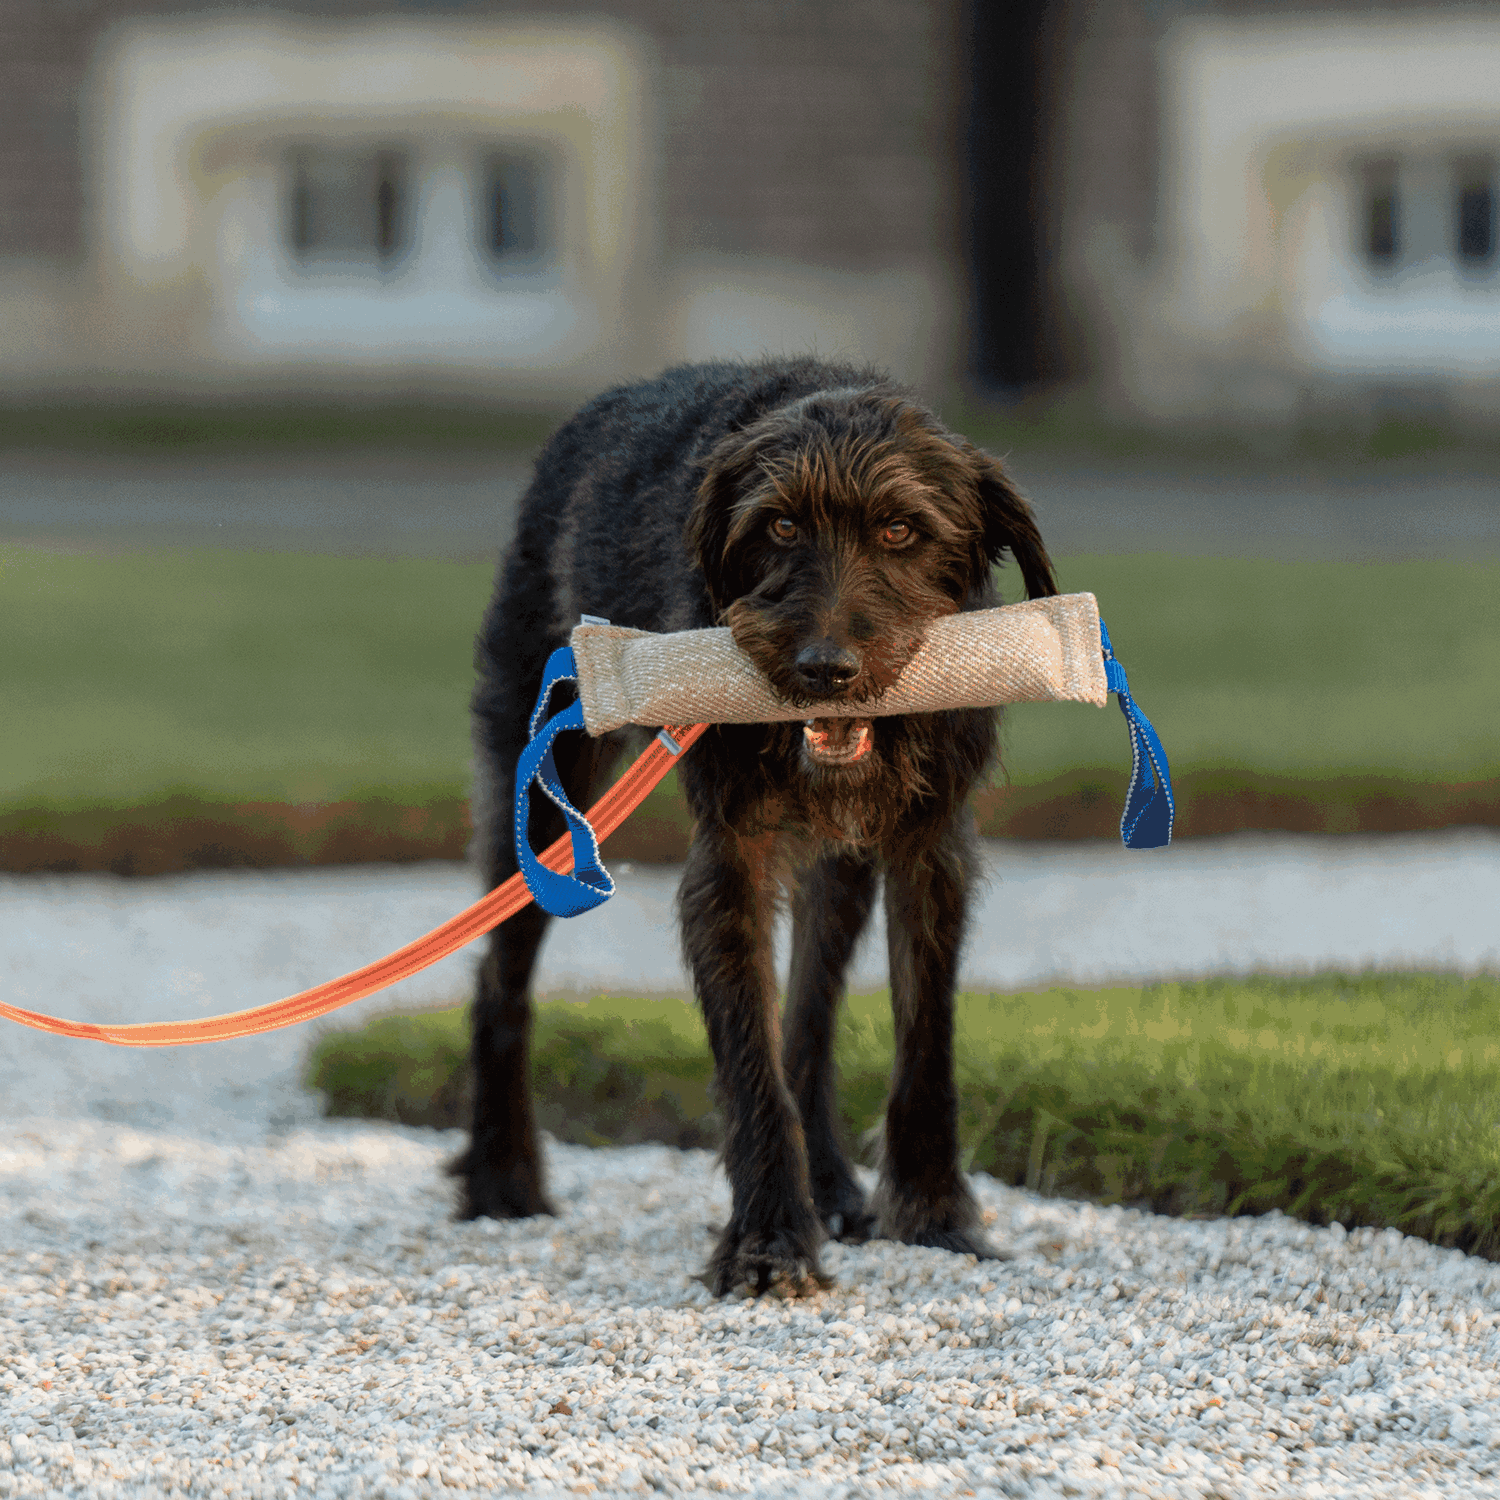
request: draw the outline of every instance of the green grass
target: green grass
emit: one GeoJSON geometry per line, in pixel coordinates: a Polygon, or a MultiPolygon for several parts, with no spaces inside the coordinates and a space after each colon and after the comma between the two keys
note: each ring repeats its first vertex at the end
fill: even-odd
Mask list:
{"type": "MultiPolygon", "coordinates": [[[[1050,1194],[1153,1206],[1161,1212],[1204,1214],[1281,1211],[1318,1223],[1385,1226],[1498,1258],[1500,1243],[1500,979],[1413,974],[1298,979],[1254,978],[1101,990],[960,996],[955,1050],[961,1102],[960,1138],[965,1166],[1050,1194]]],[[[532,1072],[541,1123],[561,1139],[593,1144],[656,1139],[682,1145],[716,1144],[721,1130],[710,1103],[711,1060],[697,1012],[683,1001],[601,997],[585,1004],[554,1000],[537,1006],[532,1072]]],[[[325,1036],[310,1059],[308,1081],[326,1094],[328,1113],[450,1126],[464,1119],[466,1031],[457,1009],[376,1020],[359,1032],[325,1036]]],[[[850,1141],[859,1141],[880,1118],[894,1048],[887,996],[852,996],[841,1018],[837,1039],[841,1110],[850,1141]]]]}
{"type": "MultiPolygon", "coordinates": [[[[413,806],[464,795],[468,777],[472,640],[493,582],[489,565],[204,551],[85,555],[0,547],[0,808],[131,806],[183,791],[211,800],[327,802],[375,795],[413,806]]],[[[1095,591],[1139,701],[1160,731],[1176,771],[1232,766],[1246,772],[1311,778],[1373,774],[1439,781],[1476,781],[1500,775],[1500,567],[1434,562],[1370,565],[1147,556],[1066,558],[1059,567],[1063,588],[1095,591]]],[[[1035,785],[1077,768],[1122,771],[1128,767],[1128,740],[1118,712],[1073,705],[1022,705],[1009,713],[1007,767],[1013,782],[1035,785]]]]}
{"type": "MultiPolygon", "coordinates": [[[[678,999],[607,999],[586,1004],[556,1002],[540,1005],[532,1045],[533,1075],[540,1091],[537,1104],[540,1125],[562,1139],[589,1145],[626,1144],[655,1139],[686,1147],[718,1143],[719,1128],[709,1095],[713,1067],[701,1021],[695,1008],[678,999]]],[[[452,1126],[466,1119],[469,1083],[466,1067],[468,1028],[463,1008],[377,1018],[356,1032],[333,1032],[316,1043],[308,1066],[312,1086],[325,1092],[325,1112],[331,1116],[387,1119],[406,1124],[452,1126]]]]}
{"type": "MultiPolygon", "coordinates": [[[[1469,781],[1500,775],[1500,566],[1417,561],[1389,565],[1148,556],[1070,557],[1058,565],[1060,587],[1094,592],[1138,702],[1159,731],[1175,771],[1231,766],[1264,774],[1326,775],[1393,774],[1422,779],[1469,781]]],[[[1020,705],[1009,711],[1007,768],[1016,782],[1039,781],[1068,768],[1129,766],[1123,724],[1112,702],[1106,713],[1078,705],[1020,705]]]]}
{"type": "Polygon", "coordinates": [[[373,788],[415,804],[467,790],[473,638],[494,580],[490,565],[205,551],[73,556],[11,547],[0,550],[0,687],[0,803],[17,806],[132,805],[184,788],[207,797],[323,802],[370,795],[373,788]]]}

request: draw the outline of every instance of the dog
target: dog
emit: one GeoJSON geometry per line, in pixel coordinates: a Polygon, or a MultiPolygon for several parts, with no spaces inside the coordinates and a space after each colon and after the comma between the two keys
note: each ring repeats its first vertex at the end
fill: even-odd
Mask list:
{"type": "MultiPolygon", "coordinates": [[[[682,944],[713,1052],[732,1208],[703,1277],[716,1295],[772,1288],[791,1296],[824,1285],[820,1243],[876,1237],[994,1257],[959,1165],[952,1049],[955,978],[976,867],[976,835],[967,797],[997,756],[997,712],[969,709],[908,717],[838,717],[777,724],[711,726],[678,769],[695,828],[678,897],[682,944]],[[896,1046],[875,1195],[867,1204],[839,1135],[832,1044],[846,966],[874,904],[883,885],[896,1046]],[[783,899],[792,909],[792,959],[784,1017],[772,963],[773,919],[783,899]]],[[[895,681],[939,616],[999,604],[992,572],[1008,551],[1031,597],[1057,593],[1051,565],[1031,510],[999,466],[877,371],[800,360],[690,365],[601,395],[558,430],[543,449],[476,645],[474,845],[490,888],[514,875],[513,778],[546,660],[584,613],[657,633],[723,625],[781,694],[795,706],[838,700],[857,709],[895,681]]],[[[473,1114],[469,1146],[449,1169],[461,1182],[459,1217],[550,1214],[528,1083],[531,972],[550,918],[534,903],[490,934],[472,1010],[473,1114]]],[[[585,807],[606,781],[626,738],[563,735],[555,759],[569,798],[585,807]]],[[[534,848],[565,831],[555,807],[534,796],[529,823],[534,848]]]]}

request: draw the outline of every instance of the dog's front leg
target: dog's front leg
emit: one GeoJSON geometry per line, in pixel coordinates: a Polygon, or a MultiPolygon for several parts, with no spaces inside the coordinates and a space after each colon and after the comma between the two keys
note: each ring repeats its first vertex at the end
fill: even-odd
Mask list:
{"type": "Polygon", "coordinates": [[[896,1054],[886,1116],[880,1177],[873,1205],[881,1236],[913,1244],[990,1257],[997,1254],[982,1235],[980,1212],[958,1166],[957,1096],[953,1074],[954,991],[974,861],[972,819],[966,812],[945,827],[935,842],[920,849],[902,849],[885,870],[885,897],[896,1054]]]}
{"type": "Polygon", "coordinates": [[[746,1285],[758,1294],[772,1287],[794,1296],[826,1284],[817,1255],[824,1232],[811,1198],[805,1144],[797,1106],[783,1078],[772,943],[775,892],[767,841],[744,840],[723,827],[700,823],[689,856],[679,899],[684,945],[715,1060],[717,1091],[726,1126],[723,1157],[732,1192],[732,1209],[705,1276],[716,1296],[746,1285]]]}
{"type": "Polygon", "coordinates": [[[866,853],[844,852],[825,855],[802,872],[794,904],[791,967],[784,1018],[783,1071],[799,1107],[807,1149],[811,1190],[821,1220],[832,1238],[858,1242],[867,1239],[874,1222],[843,1145],[836,1104],[836,1082],[833,1052],[838,1007],[844,993],[846,968],[874,904],[876,865],[866,853]]]}

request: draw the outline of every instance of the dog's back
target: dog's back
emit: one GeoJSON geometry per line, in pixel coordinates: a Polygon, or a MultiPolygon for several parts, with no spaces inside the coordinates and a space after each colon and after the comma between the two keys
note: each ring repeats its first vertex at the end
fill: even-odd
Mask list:
{"type": "Polygon", "coordinates": [[[517,535],[485,633],[510,642],[516,634],[501,612],[525,621],[529,637],[540,629],[552,650],[585,612],[639,629],[674,630],[714,625],[708,596],[690,566],[682,535],[706,457],[728,433],[746,426],[765,413],[822,389],[881,384],[879,374],[804,360],[760,364],[718,363],[678,367],[651,381],[616,388],[595,399],[554,434],[538,457],[534,479],[522,503],[517,535]]]}

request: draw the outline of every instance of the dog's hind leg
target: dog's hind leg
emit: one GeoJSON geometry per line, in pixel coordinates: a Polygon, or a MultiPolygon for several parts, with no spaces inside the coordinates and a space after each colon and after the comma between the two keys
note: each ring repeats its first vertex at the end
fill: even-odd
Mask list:
{"type": "Polygon", "coordinates": [[[868,920],[874,899],[877,866],[868,855],[849,852],[824,855],[802,874],[794,901],[791,969],[784,1021],[784,1074],[798,1106],[805,1136],[812,1200],[830,1237],[857,1242],[868,1238],[873,1222],[845,1151],[837,1118],[833,1045],[837,1011],[844,992],[844,975],[855,945],[868,920]]]}
{"type": "Polygon", "coordinates": [[[698,824],[679,896],[684,946],[715,1060],[716,1087],[726,1126],[723,1159],[733,1195],[730,1218],[712,1255],[705,1279],[717,1296],[743,1286],[795,1295],[825,1284],[817,1255],[824,1231],[811,1197],[799,1109],[782,1075],[778,1007],[771,951],[776,884],[769,867],[769,839],[742,839],[723,826],[704,820],[698,824]]]}
{"type": "Polygon", "coordinates": [[[886,1115],[879,1182],[873,1204],[881,1235],[908,1243],[993,1258],[998,1254],[982,1235],[979,1209],[958,1167],[958,1103],[953,1071],[954,991],[975,855],[972,814],[964,810],[920,850],[904,849],[885,865],[885,894],[896,1055],[886,1115]]]}
{"type": "MultiPolygon", "coordinates": [[[[490,932],[488,949],[479,967],[477,991],[471,1014],[472,1121],[470,1147],[448,1168],[462,1183],[459,1218],[512,1218],[555,1212],[547,1195],[536,1133],[529,1068],[532,1009],[530,985],[537,954],[551,918],[533,902],[490,932]]],[[[495,783],[489,825],[480,834],[490,847],[480,849],[491,889],[517,871],[510,810],[517,746],[494,747],[488,759],[495,783]]],[[[575,805],[587,805],[592,787],[604,778],[613,747],[607,742],[566,734],[555,744],[554,757],[564,786],[575,805]]],[[[533,848],[544,848],[566,830],[562,815],[547,797],[533,796],[530,825],[533,848]]]]}

